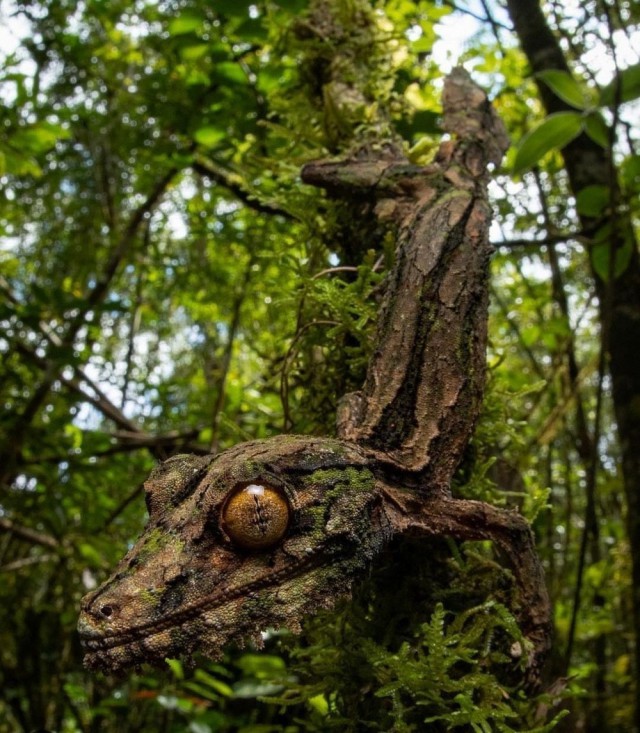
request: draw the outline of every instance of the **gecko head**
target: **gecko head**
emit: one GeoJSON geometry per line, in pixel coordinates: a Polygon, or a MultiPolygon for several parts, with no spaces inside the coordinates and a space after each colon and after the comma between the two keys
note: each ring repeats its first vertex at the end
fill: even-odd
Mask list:
{"type": "Polygon", "coordinates": [[[215,659],[227,644],[261,643],[261,634],[269,628],[285,627],[297,633],[304,617],[348,594],[352,583],[385,539],[384,520],[374,480],[365,455],[357,446],[337,440],[287,436],[241,444],[217,456],[176,456],[157,466],[145,483],[150,522],[105,584],[84,597],[78,628],[86,654],[84,663],[91,668],[113,671],[147,662],[160,663],[166,656],[189,656],[195,649],[215,659]]]}

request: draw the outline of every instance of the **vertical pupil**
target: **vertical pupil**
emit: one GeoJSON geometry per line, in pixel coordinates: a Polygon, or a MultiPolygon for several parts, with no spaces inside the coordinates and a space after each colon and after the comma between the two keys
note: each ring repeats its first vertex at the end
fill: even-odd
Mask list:
{"type": "Polygon", "coordinates": [[[245,549],[265,549],[278,543],[286,533],[290,515],[290,508],[284,493],[280,490],[266,485],[252,483],[242,485],[232,492],[225,503],[222,514],[222,525],[225,532],[234,543],[245,549]]]}
{"type": "Polygon", "coordinates": [[[264,487],[258,486],[251,486],[246,489],[253,499],[255,504],[255,515],[254,520],[258,531],[265,535],[266,535],[269,529],[269,503],[264,501],[264,487]]]}

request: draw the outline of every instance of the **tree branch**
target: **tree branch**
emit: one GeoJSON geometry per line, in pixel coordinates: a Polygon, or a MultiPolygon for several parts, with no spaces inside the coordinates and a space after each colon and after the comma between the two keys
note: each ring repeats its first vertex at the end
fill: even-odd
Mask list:
{"type": "Polygon", "coordinates": [[[58,555],[48,554],[29,556],[15,560],[4,565],[0,566],[0,573],[5,572],[11,572],[37,564],[54,561],[58,559],[58,555]]]}
{"type": "MultiPolygon", "coordinates": [[[[85,323],[88,313],[103,300],[113,279],[133,241],[140,225],[155,206],[180,169],[173,167],[164,174],[144,201],[131,215],[129,222],[105,267],[102,275],[88,292],[83,306],[72,320],[63,337],[59,339],[57,347],[63,350],[71,349],[78,332],[85,323]]],[[[4,465],[0,473],[0,483],[4,482],[11,474],[22,445],[27,428],[37,413],[65,364],[51,359],[46,362],[44,379],[35,390],[23,411],[14,422],[10,438],[4,452],[4,465]]]]}
{"type": "MultiPolygon", "coordinates": [[[[84,390],[79,379],[72,377],[67,377],[61,374],[57,377],[58,381],[80,396],[82,400],[88,402],[106,417],[110,419],[122,428],[133,433],[146,435],[137,425],[123,414],[120,409],[111,402],[95,383],[91,381],[82,369],[76,368],[76,370],[96,394],[96,396],[92,396],[84,390]]],[[[47,374],[52,372],[55,365],[45,358],[39,356],[29,347],[14,338],[12,342],[17,351],[32,361],[36,366],[47,374]]]]}
{"type": "Polygon", "coordinates": [[[257,212],[273,215],[277,215],[289,220],[295,219],[288,211],[272,203],[261,201],[247,189],[245,181],[238,175],[222,167],[213,161],[200,155],[196,155],[192,164],[192,170],[222,186],[230,192],[240,201],[248,207],[257,212]]]}
{"type": "Polygon", "coordinates": [[[25,541],[36,544],[55,549],[59,548],[60,544],[56,538],[26,527],[20,525],[4,517],[0,517],[0,531],[8,532],[25,541]]]}

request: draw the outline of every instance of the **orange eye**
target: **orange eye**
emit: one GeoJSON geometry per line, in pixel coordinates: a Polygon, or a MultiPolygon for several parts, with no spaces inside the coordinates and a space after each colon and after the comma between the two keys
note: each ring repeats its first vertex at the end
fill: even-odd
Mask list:
{"type": "Polygon", "coordinates": [[[222,510],[222,522],[224,531],[234,543],[243,549],[254,550],[266,549],[275,545],[285,536],[291,514],[289,503],[281,490],[265,485],[253,483],[239,486],[227,499],[222,510]]]}

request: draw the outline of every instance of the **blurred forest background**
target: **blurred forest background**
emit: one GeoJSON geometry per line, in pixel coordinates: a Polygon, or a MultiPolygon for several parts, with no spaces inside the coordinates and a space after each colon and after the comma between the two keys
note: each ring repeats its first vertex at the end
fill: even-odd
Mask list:
{"type": "MultiPolygon", "coordinates": [[[[640,6],[626,0],[453,0],[324,0],[334,25],[323,29],[306,0],[7,0],[1,2],[0,253],[0,731],[266,733],[281,731],[639,731],[640,599],[640,265],[638,256],[639,190],[640,6]],[[451,610],[445,593],[429,601],[397,591],[393,612],[411,620],[402,627],[362,589],[355,601],[310,621],[301,640],[283,633],[266,637],[266,650],[229,649],[218,663],[199,659],[194,670],[168,659],[166,669],[113,678],[85,673],[75,629],[80,597],[104,578],[146,522],[141,483],[157,461],[175,453],[218,451],[246,439],[289,432],[332,434],[337,398],[361,384],[375,326],[377,292],[393,255],[393,244],[361,222],[344,222],[339,206],[298,179],[303,163],[401,135],[409,158],[427,163],[441,137],[438,122],[443,75],[458,61],[490,92],[514,143],[490,188],[494,209],[488,389],[483,416],[455,491],[521,510],[533,523],[554,607],[555,638],[544,690],[528,696],[501,674],[492,639],[504,634],[517,639],[512,617],[491,593],[463,618],[451,610]]],[[[458,593],[474,595],[483,569],[494,578],[501,574],[488,546],[449,546],[444,561],[458,572],[458,593]]],[[[416,547],[388,577],[420,578],[416,547]]]]}

